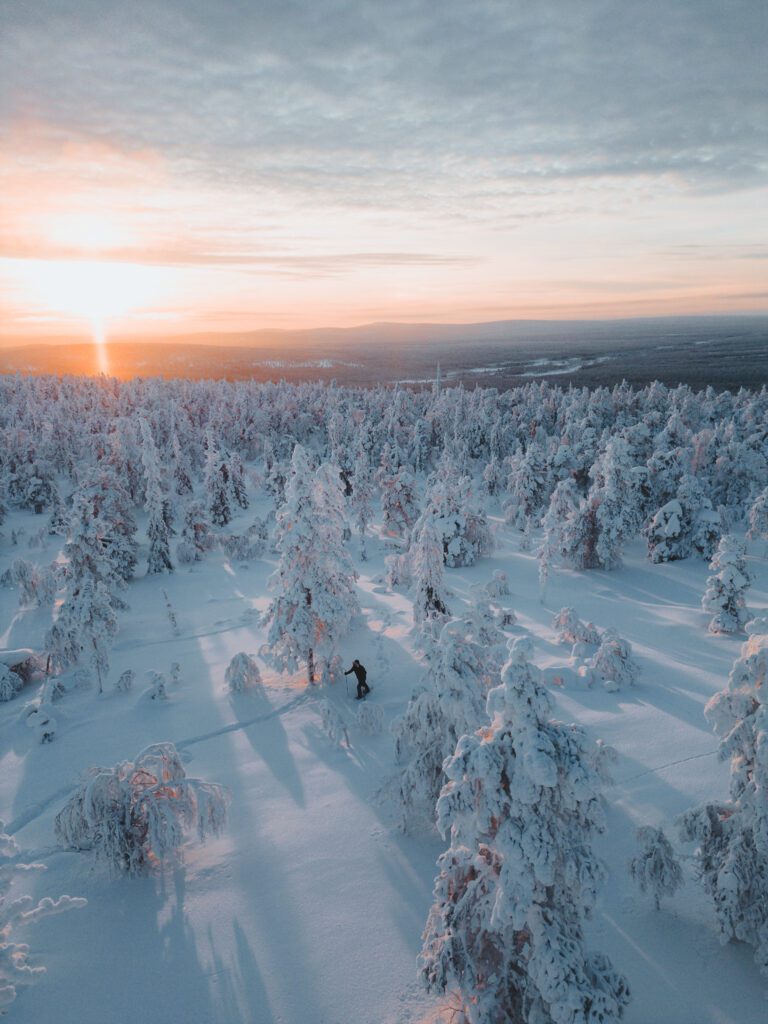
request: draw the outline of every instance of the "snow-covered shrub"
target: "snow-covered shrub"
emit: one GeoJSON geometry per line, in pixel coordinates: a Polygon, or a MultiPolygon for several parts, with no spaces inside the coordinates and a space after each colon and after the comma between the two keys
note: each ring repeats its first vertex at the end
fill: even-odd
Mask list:
{"type": "Polygon", "coordinates": [[[149,694],[151,700],[164,700],[168,699],[166,688],[166,680],[164,675],[153,670],[149,670],[147,674],[150,683],[149,694]]]}
{"type": "Polygon", "coordinates": [[[631,644],[625,639],[619,636],[615,629],[610,628],[605,630],[600,641],[600,645],[590,661],[589,666],[592,672],[592,678],[602,680],[606,690],[615,690],[626,684],[634,684],[639,674],[639,666],[633,657],[631,644]]]}
{"type": "Polygon", "coordinates": [[[380,706],[363,701],[355,714],[356,725],[366,734],[371,735],[381,734],[383,726],[383,712],[380,706]]]}
{"type": "Polygon", "coordinates": [[[181,668],[180,663],[174,661],[171,664],[170,672],[172,685],[177,686],[181,683],[181,668]]]}
{"type": "Polygon", "coordinates": [[[502,570],[493,570],[492,579],[485,584],[485,589],[489,597],[496,599],[510,595],[509,583],[507,574],[502,570]]]}
{"type": "Polygon", "coordinates": [[[225,682],[230,692],[239,692],[261,683],[260,671],[253,655],[241,651],[232,658],[225,672],[225,682]]]}
{"type": "Polygon", "coordinates": [[[87,903],[86,899],[64,895],[55,900],[45,896],[34,906],[32,896],[22,894],[9,901],[9,893],[15,875],[22,875],[32,871],[45,871],[45,865],[38,863],[21,863],[19,859],[20,851],[13,837],[5,832],[5,823],[0,819],[0,1017],[17,997],[17,987],[34,983],[45,974],[45,967],[29,964],[29,945],[14,941],[16,929],[35,923],[45,917],[72,909],[84,907],[87,903]]]}
{"type": "Polygon", "coordinates": [[[24,682],[17,673],[13,671],[4,663],[0,662],[0,702],[11,701],[22,688],[24,682]]]}
{"type": "Polygon", "coordinates": [[[744,544],[731,535],[726,535],[721,540],[716,553],[709,567],[715,574],[707,578],[707,588],[701,602],[702,610],[714,613],[708,627],[710,632],[728,634],[741,632],[749,617],[746,607],[745,594],[751,583],[751,578],[746,568],[744,544]]]}
{"type": "Polygon", "coordinates": [[[768,975],[768,786],[768,635],[754,634],[744,643],[730,673],[726,689],[713,696],[705,708],[705,715],[720,738],[719,753],[721,760],[730,760],[730,800],[704,804],[685,813],[679,821],[682,839],[696,842],[697,873],[706,893],[712,898],[722,941],[737,939],[754,947],[756,960],[762,973],[768,975]]]}
{"type": "Polygon", "coordinates": [[[81,851],[91,851],[96,859],[105,863],[111,871],[134,875],[145,873],[157,866],[182,846],[188,834],[193,831],[201,843],[210,834],[219,835],[225,826],[228,798],[226,790],[219,785],[187,777],[178,753],[171,742],[150,745],[131,761],[122,762],[111,768],[91,768],[87,782],[80,786],[56,817],[54,826],[56,838],[61,847],[81,851]]]}
{"type": "Polygon", "coordinates": [[[126,669],[119,677],[115,685],[116,691],[120,693],[127,693],[131,690],[135,677],[135,672],[131,669],[126,669]]]}
{"type": "Polygon", "coordinates": [[[42,744],[52,742],[56,734],[57,723],[51,712],[51,704],[46,701],[37,701],[27,709],[26,724],[32,730],[37,741],[42,744]]]}
{"type": "Polygon", "coordinates": [[[340,747],[344,742],[348,748],[350,744],[349,736],[346,724],[337,710],[329,701],[320,701],[321,720],[323,729],[333,745],[340,747]]]}
{"type": "Polygon", "coordinates": [[[653,897],[655,909],[659,910],[662,897],[671,896],[683,885],[682,871],[673,849],[663,830],[648,826],[636,829],[636,839],[639,848],[637,853],[629,862],[629,875],[643,893],[647,892],[653,897]]]}
{"type": "Polygon", "coordinates": [[[460,738],[453,755],[444,763],[447,782],[437,803],[438,829],[444,837],[450,832],[450,846],[441,856],[418,969],[427,991],[453,996],[460,1006],[458,1019],[470,1024],[568,1024],[619,1021],[630,998],[627,983],[604,954],[586,950],[583,924],[593,907],[606,870],[591,848],[595,836],[604,830],[600,781],[587,737],[580,728],[551,720],[552,706],[536,668],[529,663],[530,639],[522,638],[512,643],[500,686],[489,692],[487,706],[491,726],[460,738]]]}
{"type": "Polygon", "coordinates": [[[496,612],[496,624],[499,628],[504,629],[514,626],[518,620],[513,609],[504,607],[499,607],[496,612]]]}
{"type": "Polygon", "coordinates": [[[552,621],[552,628],[557,631],[557,638],[559,643],[570,644],[581,642],[592,645],[600,644],[600,635],[596,627],[591,623],[583,623],[573,608],[563,607],[555,616],[552,621]]]}

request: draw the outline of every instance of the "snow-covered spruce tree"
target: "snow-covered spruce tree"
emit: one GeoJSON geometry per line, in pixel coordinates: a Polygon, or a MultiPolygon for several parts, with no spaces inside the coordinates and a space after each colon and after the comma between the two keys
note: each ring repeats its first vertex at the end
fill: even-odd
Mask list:
{"type": "Polygon", "coordinates": [[[707,588],[701,602],[702,610],[714,613],[708,627],[710,632],[728,634],[742,632],[749,615],[746,608],[745,594],[751,583],[751,578],[746,568],[744,544],[731,535],[725,535],[721,540],[716,553],[709,567],[715,574],[707,578],[707,588]]]}
{"type": "Polygon", "coordinates": [[[594,465],[591,474],[594,483],[589,493],[594,502],[594,509],[597,531],[594,553],[599,567],[610,569],[621,565],[621,554],[625,543],[639,531],[642,519],[641,503],[636,477],[629,453],[627,442],[622,438],[612,438],[608,443],[604,452],[594,465]]]}
{"type": "Polygon", "coordinates": [[[170,554],[170,537],[171,533],[164,506],[165,501],[161,484],[160,468],[157,451],[149,424],[144,418],[140,422],[142,437],[142,459],[145,475],[145,510],[148,514],[147,531],[149,550],[147,573],[154,574],[173,570],[170,554]]]}
{"type": "Polygon", "coordinates": [[[690,474],[685,474],[680,480],[676,496],[690,525],[690,542],[694,551],[709,562],[714,555],[723,532],[721,517],[712,507],[712,503],[706,492],[705,483],[690,474]]]}
{"type": "Polygon", "coordinates": [[[207,446],[204,483],[207,496],[207,506],[211,521],[215,525],[221,527],[226,526],[232,519],[231,501],[232,493],[228,456],[219,449],[212,431],[210,428],[206,435],[207,446]]]}
{"type": "Polygon", "coordinates": [[[355,573],[343,544],[343,517],[339,517],[339,507],[344,508],[340,481],[336,484],[338,491],[334,498],[330,475],[326,474],[321,487],[311,469],[306,452],[297,444],[293,452],[285,502],[278,511],[276,545],[280,558],[279,566],[270,579],[270,587],[276,594],[263,618],[269,629],[263,656],[281,670],[295,671],[301,661],[306,663],[309,684],[315,679],[315,658],[324,659],[333,656],[338,641],[348,628],[352,618],[359,610],[354,587],[355,573]]]}
{"type": "Polygon", "coordinates": [[[754,540],[760,538],[768,543],[768,487],[766,487],[757,497],[751,506],[748,515],[748,520],[749,528],[747,533],[747,537],[754,540]]]}
{"type": "Polygon", "coordinates": [[[92,504],[87,494],[79,493],[75,495],[70,522],[70,538],[63,551],[67,558],[65,595],[56,620],[46,635],[46,647],[59,668],[66,668],[85,655],[98,673],[99,693],[103,692],[103,680],[109,668],[109,641],[117,632],[116,611],[127,607],[118,594],[125,584],[110,562],[108,546],[103,543],[107,530],[101,520],[92,514],[92,504]]]}
{"type": "Polygon", "coordinates": [[[549,505],[542,519],[542,540],[536,552],[539,564],[540,600],[544,600],[551,567],[564,559],[566,547],[565,542],[566,523],[579,507],[581,498],[575,482],[571,476],[558,482],[552,494],[549,505]]]}
{"type": "Polygon", "coordinates": [[[472,565],[481,557],[491,553],[493,543],[485,512],[477,507],[473,499],[470,479],[457,473],[450,460],[442,460],[433,476],[427,503],[435,520],[437,531],[442,543],[444,562],[448,567],[460,567],[472,565]]]}
{"type": "Polygon", "coordinates": [[[663,830],[644,825],[636,830],[636,839],[639,847],[638,852],[629,862],[629,874],[644,895],[647,891],[653,898],[655,909],[659,910],[662,897],[671,896],[683,885],[682,870],[672,847],[663,830]]]}
{"type": "Polygon", "coordinates": [[[24,895],[9,899],[9,893],[14,877],[33,871],[45,871],[45,865],[37,863],[20,863],[19,858],[20,852],[13,837],[5,832],[5,823],[0,819],[0,1017],[18,996],[17,988],[37,982],[45,973],[45,966],[34,966],[29,963],[29,948],[25,943],[14,942],[14,930],[33,924],[47,916],[83,907],[88,903],[83,898],[64,895],[55,900],[45,896],[35,905],[31,896],[24,895]]]}
{"type": "Polygon", "coordinates": [[[414,528],[409,556],[411,566],[413,585],[413,613],[414,623],[419,626],[427,619],[443,619],[449,614],[446,602],[446,590],[444,579],[442,539],[438,532],[436,517],[433,507],[428,505],[414,528]]]}
{"type": "Polygon", "coordinates": [[[259,669],[254,657],[241,651],[232,658],[225,672],[225,682],[230,692],[239,692],[259,684],[261,680],[259,669]]]}
{"type": "Polygon", "coordinates": [[[721,759],[730,761],[730,800],[704,804],[685,813],[678,821],[682,838],[696,843],[697,872],[704,889],[713,901],[722,942],[737,939],[754,947],[756,960],[762,973],[768,974],[768,780],[768,635],[753,634],[746,642],[732,668],[726,689],[715,695],[706,705],[705,714],[720,739],[719,752],[721,759]]]}
{"type": "Polygon", "coordinates": [[[179,755],[171,742],[150,745],[131,761],[122,762],[111,768],[91,768],[89,780],[77,790],[55,818],[55,834],[60,847],[81,851],[90,851],[112,871],[132,875],[143,874],[157,866],[182,846],[189,832],[194,832],[201,843],[210,834],[219,836],[226,822],[227,792],[222,786],[187,777],[179,755]]]}
{"type": "Polygon", "coordinates": [[[177,557],[180,563],[187,564],[197,561],[201,561],[214,544],[214,538],[208,513],[202,502],[192,501],[185,509],[181,538],[176,550],[177,557]]]}
{"type": "Polygon", "coordinates": [[[366,542],[366,530],[373,517],[372,503],[373,495],[373,476],[371,472],[368,454],[361,445],[356,452],[352,484],[353,488],[350,500],[355,525],[358,531],[360,542],[360,556],[363,561],[367,560],[366,542]]]}
{"type": "Polygon", "coordinates": [[[461,1006],[459,1019],[467,1024],[603,1024],[619,1021],[629,1000],[628,984],[604,954],[586,951],[583,929],[606,871],[591,849],[594,837],[604,829],[599,777],[589,743],[580,728],[551,720],[552,706],[537,669],[528,662],[532,647],[529,638],[519,638],[510,645],[510,656],[502,674],[502,685],[489,692],[487,706],[491,727],[460,738],[453,756],[445,763],[447,782],[437,803],[438,827],[444,837],[450,833],[450,847],[441,856],[419,964],[422,981],[429,992],[454,995],[461,1006]]]}
{"type": "Polygon", "coordinates": [[[466,638],[466,623],[449,621],[443,628],[433,651],[425,686],[414,691],[403,715],[392,724],[396,758],[403,767],[400,773],[398,793],[402,831],[408,831],[425,823],[433,826],[435,804],[444,781],[443,762],[453,751],[460,735],[477,729],[484,721],[482,680],[484,668],[478,647],[466,638]]]}
{"type": "Polygon", "coordinates": [[[229,457],[227,465],[231,494],[234,501],[241,509],[247,509],[249,506],[249,502],[246,485],[245,470],[241,456],[237,452],[233,452],[229,457]]]}
{"type": "Polygon", "coordinates": [[[384,532],[392,536],[408,539],[410,532],[418,517],[416,502],[416,483],[412,475],[404,466],[400,466],[395,473],[381,478],[381,501],[384,532]]]}
{"type": "Polygon", "coordinates": [[[64,530],[60,532],[67,536],[71,534],[71,523],[75,499],[78,494],[87,500],[90,506],[90,515],[99,521],[98,529],[101,547],[115,572],[126,583],[133,577],[137,562],[136,524],[132,509],[133,502],[123,480],[112,465],[101,463],[96,468],[85,471],[74,495],[64,530]]]}
{"type": "Polygon", "coordinates": [[[686,520],[681,504],[676,498],[668,502],[657,511],[644,531],[647,539],[649,560],[654,563],[658,563],[683,559],[690,554],[692,543],[690,533],[690,524],[686,520]]]}

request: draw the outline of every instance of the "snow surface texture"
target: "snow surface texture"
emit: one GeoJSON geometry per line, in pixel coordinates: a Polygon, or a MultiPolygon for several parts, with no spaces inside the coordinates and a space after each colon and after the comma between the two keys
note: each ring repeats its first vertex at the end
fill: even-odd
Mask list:
{"type": "MultiPolygon", "coordinates": [[[[138,409],[145,409],[158,449],[180,425],[190,386],[175,385],[176,427],[166,400],[153,409],[150,383],[137,383],[121,398],[111,458],[138,523],[135,578],[117,594],[131,607],[120,611],[101,697],[94,668],[90,690],[68,670],[49,685],[31,681],[0,707],[0,817],[19,848],[16,860],[48,867],[14,877],[11,895],[39,901],[66,893],[89,902],[76,913],[42,918],[29,936],[14,932],[12,942],[30,942],[28,965],[47,969],[37,985],[20,988],[8,1019],[21,1024],[135,1024],[240,1024],[432,1024],[451,1020],[449,1006],[419,988],[415,969],[443,842],[435,833],[404,835],[397,830],[397,810],[373,797],[396,766],[390,729],[428,668],[413,629],[413,599],[406,588],[383,586],[388,548],[378,488],[366,524],[366,560],[359,559],[359,530],[348,545],[359,577],[354,588],[362,611],[337,642],[344,669],[357,657],[367,668],[374,693],[357,704],[351,678],[308,689],[306,665],[282,673],[255,656],[262,683],[231,691],[225,673],[236,654],[261,650],[268,637],[260,618],[275,595],[266,586],[280,559],[273,551],[275,495],[286,488],[292,450],[279,437],[312,437],[320,419],[307,412],[326,390],[301,399],[292,388],[269,388],[274,403],[245,440],[235,425],[246,391],[216,385],[217,400],[196,406],[197,423],[206,424],[208,404],[217,419],[222,452],[241,444],[251,506],[246,511],[229,493],[229,523],[214,525],[204,484],[204,428],[185,449],[194,486],[194,506],[178,484],[172,571],[145,574],[150,552],[138,409]],[[53,821],[94,765],[120,765],[151,744],[173,742],[188,776],[215,781],[231,791],[228,826],[220,837],[183,848],[183,861],[139,878],[112,878],[85,856],[56,847],[53,821]],[[242,560],[219,536],[245,536],[256,518],[271,525],[260,556],[242,560]],[[53,742],[42,743],[27,721],[52,710],[57,725],[53,742]],[[321,702],[326,700],[347,732],[335,743],[323,726],[321,702]],[[271,416],[279,423],[268,472],[260,434],[271,416]],[[165,699],[150,699],[157,677],[165,678],[165,699]],[[380,708],[383,728],[356,713],[380,708]],[[181,542],[189,544],[187,563],[176,556],[181,542]],[[125,672],[134,683],[115,687],[125,672]]],[[[720,927],[711,899],[694,878],[694,845],[680,845],[673,824],[686,810],[713,802],[728,804],[731,765],[717,757],[718,739],[704,715],[706,701],[724,689],[745,636],[709,633],[700,602],[711,572],[702,556],[651,563],[645,537],[610,530],[610,544],[622,543],[620,568],[575,572],[554,547],[544,603],[540,602],[537,557],[543,527],[533,524],[531,553],[519,552],[520,531],[503,521],[508,449],[499,447],[500,494],[484,498],[496,549],[470,566],[444,569],[449,610],[457,620],[480,615],[475,595],[486,586],[491,603],[515,611],[506,636],[534,638],[532,662],[559,684],[546,686],[555,717],[616,748],[612,787],[605,788],[605,831],[593,844],[608,870],[591,920],[584,923],[586,949],[604,951],[632,989],[627,1024],[762,1024],[767,988],[747,943],[720,944],[720,927]],[[613,693],[585,686],[551,622],[561,608],[575,608],[581,621],[627,640],[640,671],[633,684],[613,693]],[[626,867],[637,854],[636,828],[663,828],[680,858],[686,885],[653,908],[653,894],[638,892],[626,867]]],[[[748,425],[745,408],[738,434],[703,430],[693,448],[712,479],[712,507],[746,505],[757,473],[738,452],[748,425]]],[[[573,433],[556,463],[578,476],[584,497],[623,482],[588,477],[603,429],[614,421],[620,397],[602,391],[590,406],[591,425],[573,433]]],[[[46,532],[29,548],[42,519],[4,495],[8,510],[0,539],[0,576],[20,557],[47,567],[58,558],[65,538],[46,532]]],[[[53,609],[28,595],[20,606],[21,581],[0,589],[0,647],[39,652],[53,609]]],[[[484,443],[468,398],[436,397],[435,424],[475,476],[472,451],[484,443]]],[[[678,443],[668,429],[670,394],[657,388],[648,400],[656,424],[629,424],[634,457],[646,462],[657,445],[678,443]]],[[[418,509],[404,500],[411,481],[402,474],[390,506],[391,543],[401,543],[424,507],[429,460],[413,476],[418,509]]],[[[765,538],[758,532],[747,548],[749,614],[768,617],[765,538]]],[[[647,515],[675,499],[681,475],[658,459],[647,515]]],[[[376,419],[405,453],[408,394],[376,419]]],[[[75,485],[67,473],[68,421],[56,404],[51,420],[64,440],[56,457],[63,504],[75,485]]],[[[358,447],[350,433],[366,400],[354,398],[359,407],[337,416],[337,449],[354,461],[358,447]]],[[[86,399],[64,385],[62,401],[91,416],[86,399]]],[[[116,565],[130,564],[131,546],[112,536],[116,565]]],[[[681,395],[674,404],[693,417],[701,403],[681,395]]],[[[328,457],[324,434],[315,438],[316,466],[328,457]]],[[[328,420],[339,402],[328,391],[328,420]]],[[[730,526],[741,541],[747,521],[730,526]]]]}

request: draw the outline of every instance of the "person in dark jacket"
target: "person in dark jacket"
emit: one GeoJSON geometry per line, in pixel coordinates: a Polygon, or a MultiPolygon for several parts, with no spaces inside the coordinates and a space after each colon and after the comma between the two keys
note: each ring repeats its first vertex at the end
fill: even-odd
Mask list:
{"type": "Polygon", "coordinates": [[[370,692],[370,688],[366,681],[367,673],[365,668],[358,659],[354,659],[351,668],[343,674],[348,675],[354,673],[357,680],[357,695],[356,699],[362,699],[366,694],[370,692]]]}

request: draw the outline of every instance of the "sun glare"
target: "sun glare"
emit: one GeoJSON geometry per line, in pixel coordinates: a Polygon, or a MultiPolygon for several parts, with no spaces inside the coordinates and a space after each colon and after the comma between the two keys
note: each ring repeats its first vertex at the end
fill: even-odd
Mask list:
{"type": "Polygon", "coordinates": [[[161,269],[141,265],[87,260],[70,261],[25,260],[17,262],[16,272],[31,301],[48,312],[58,313],[87,322],[96,350],[100,372],[109,373],[107,342],[107,324],[113,324],[130,313],[148,305],[160,292],[161,269]]]}

